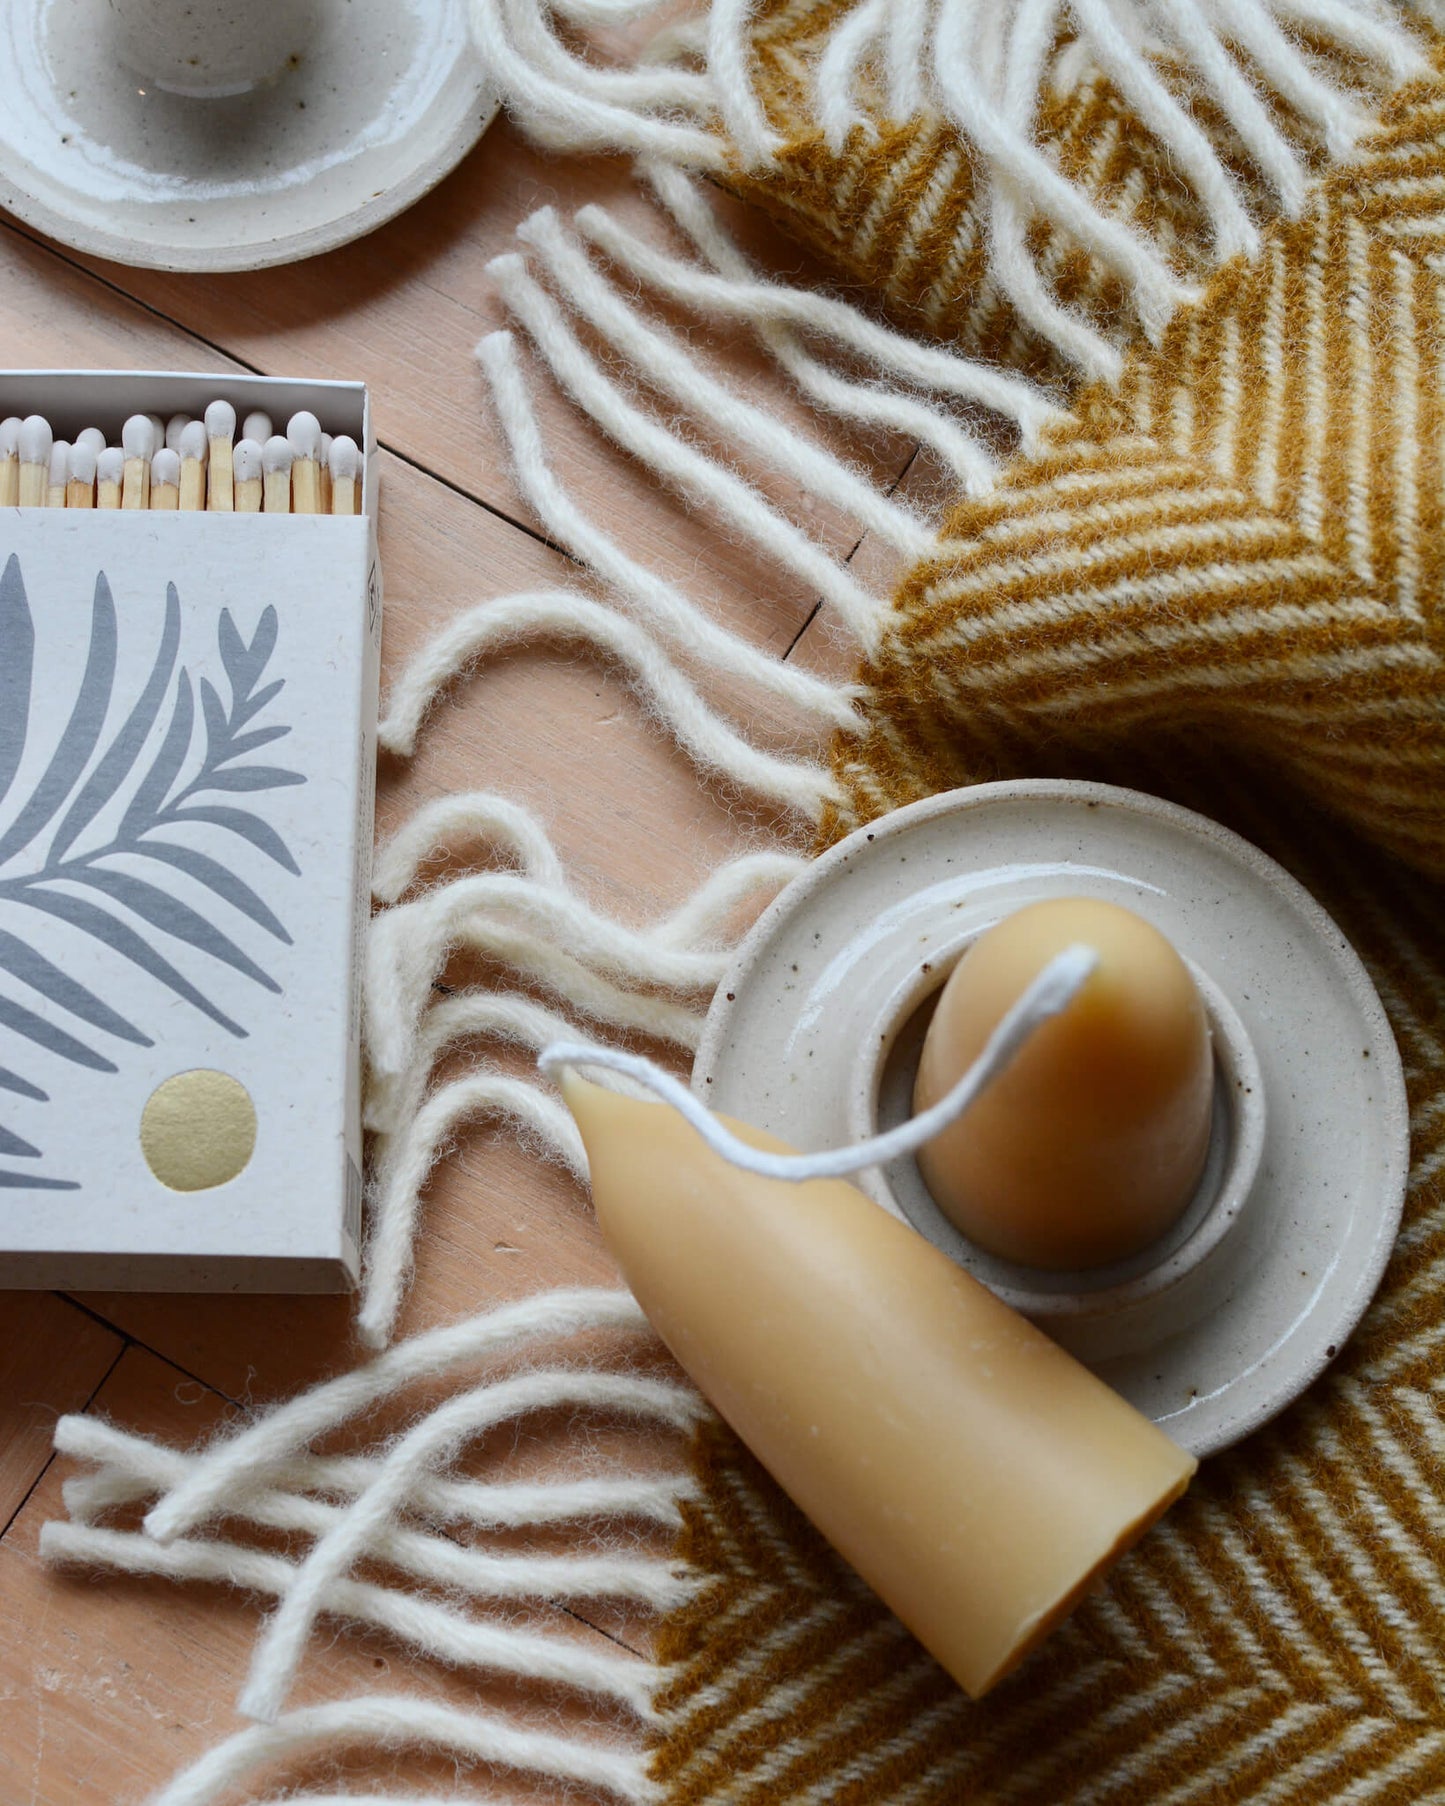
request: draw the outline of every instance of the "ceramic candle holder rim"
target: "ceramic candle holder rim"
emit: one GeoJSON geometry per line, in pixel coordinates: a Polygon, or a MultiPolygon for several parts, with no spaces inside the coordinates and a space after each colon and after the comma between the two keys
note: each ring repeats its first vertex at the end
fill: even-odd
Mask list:
{"type": "MultiPolygon", "coordinates": [[[[1265,1146],[1267,1098],[1261,1067],[1248,1031],[1223,988],[1191,958],[1181,954],[1199,990],[1209,1024],[1214,1062],[1216,1121],[1211,1132],[1211,1155],[1194,1196],[1171,1225],[1147,1248],[1130,1258],[1077,1273],[1048,1273],[975,1250],[987,1267],[987,1284],[1005,1302],[1037,1322],[1106,1316],[1156,1302],[1213,1261],[1249,1208],[1265,1146]],[[1217,1121],[1221,1098],[1228,1112],[1227,1123],[1217,1121]],[[1214,1158],[1213,1147],[1222,1139],[1222,1158],[1214,1158]]],[[[880,1087],[902,1029],[942,990],[964,953],[992,924],[974,924],[938,949],[883,1002],[872,1031],[861,1041],[848,1090],[849,1138],[860,1141],[879,1132],[880,1087]]],[[[854,1182],[890,1213],[917,1228],[883,1167],[862,1170],[854,1182]]],[[[968,1238],[954,1230],[960,1245],[969,1248],[968,1238]]]]}
{"type": "Polygon", "coordinates": [[[1253,1039],[1269,1095],[1264,1151],[1251,1207],[1213,1258],[1151,1304],[1100,1316],[1054,1317],[1049,1333],[1196,1455],[1214,1453],[1260,1426],[1314,1380],[1344,1344],[1375,1291],[1394,1242],[1408,1173],[1408,1107],[1399,1053],[1375,985],[1345,935],[1302,884],[1265,853],[1212,819],[1145,793],[1083,780],[1029,779],[986,783],[921,799],[859,828],[822,854],[768,906],[735,951],[710,1005],[693,1072],[693,1091],[710,1105],[808,1150],[845,1144],[851,1067],[884,998],[923,960],[942,955],[962,926],[1048,895],[1099,894],[1127,904],[1139,898],[1176,947],[1228,990],[1253,1039]],[[921,921],[937,899],[960,912],[939,931],[921,921]]]}

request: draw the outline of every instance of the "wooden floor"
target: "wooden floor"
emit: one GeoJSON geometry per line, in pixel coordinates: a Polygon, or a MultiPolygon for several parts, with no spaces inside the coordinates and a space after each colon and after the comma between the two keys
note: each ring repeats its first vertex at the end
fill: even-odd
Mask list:
{"type": "MultiPolygon", "coordinates": [[[[502,317],[483,268],[533,206],[605,198],[636,210],[620,168],[543,161],[501,123],[440,189],[376,236],[324,258],[251,276],[181,277],[92,263],[0,217],[0,359],[11,366],[184,369],[360,379],[370,383],[383,451],[381,526],[388,669],[467,603],[566,578],[567,561],[544,543],[514,494],[472,349],[502,317]]],[[[261,1607],[224,1592],[48,1574],[35,1558],[39,1526],[60,1514],[65,1465],[49,1453],[57,1414],[87,1410],[184,1444],[224,1419],[356,1362],[347,1301],[6,1293],[0,1304],[0,1796],[4,1806],[136,1802],[241,1723],[233,1710],[261,1607]]],[[[647,723],[622,682],[580,653],[547,647],[499,661],[457,689],[408,768],[382,760],[378,830],[383,836],[425,797],[465,788],[505,790],[540,812],[584,892],[639,921],[678,901],[725,854],[775,836],[779,826],[704,785],[647,723]]],[[[429,1191],[417,1281],[402,1323],[406,1333],[557,1283],[612,1280],[584,1197],[501,1134],[480,1130],[468,1137],[429,1191]]],[[[653,483],[553,401],[543,412],[559,465],[581,500],[756,642],[822,669],[842,670],[847,656],[815,614],[815,600],[659,493],[653,483]]],[[[463,1699],[511,1699],[506,1688],[429,1672],[380,1640],[344,1635],[312,1645],[297,1699],[321,1699],[383,1684],[463,1699]]],[[[430,1780],[463,1798],[538,1799],[525,1785],[402,1759],[352,1764],[346,1784],[430,1780]]],[[[807,497],[782,495],[875,576],[883,565],[843,522],[822,521],[807,497]]],[[[569,1619],[579,1638],[643,1648],[645,1627],[593,1613],[597,1628],[569,1619]]],[[[854,449],[887,481],[905,476],[913,448],[886,442],[854,449]]],[[[716,346],[723,363],[769,382],[746,348],[716,346]]],[[[789,723],[776,723],[780,744],[798,744],[789,723]]]]}

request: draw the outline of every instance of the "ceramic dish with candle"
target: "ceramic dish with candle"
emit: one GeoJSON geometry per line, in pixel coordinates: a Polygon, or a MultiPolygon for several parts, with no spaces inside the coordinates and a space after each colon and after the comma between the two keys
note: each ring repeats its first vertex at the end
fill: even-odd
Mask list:
{"type": "Polygon", "coordinates": [[[966,1239],[937,1205],[912,1158],[859,1174],[858,1185],[1040,1325],[1197,1456],[1226,1447],[1295,1398],[1343,1344],[1375,1289],[1399,1221],[1406,1164],[1408,1119],[1398,1055],[1374,987],[1340,931],[1297,883],[1256,849],[1208,819],[1135,792],[1082,783],[1038,781],[980,786],[927,800],[886,817],[834,847],[759,920],[718,991],[695,1067],[694,1090],[710,1105],[807,1150],[858,1141],[909,1114],[927,1020],[943,982],[971,942],[1016,911],[1049,899],[1080,898],[1121,905],[1161,932],[1193,975],[1211,1026],[1214,1102],[1202,1177],[1184,1211],[1152,1244],[1112,1264],[1065,1272],[1003,1259],[966,1239]]]}

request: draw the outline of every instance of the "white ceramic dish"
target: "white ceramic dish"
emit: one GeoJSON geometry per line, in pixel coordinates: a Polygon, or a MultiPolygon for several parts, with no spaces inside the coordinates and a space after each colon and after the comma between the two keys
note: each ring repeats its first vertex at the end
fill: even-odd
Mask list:
{"type": "Polygon", "coordinates": [[[124,263],[177,270],[250,270],[306,257],[360,236],[407,207],[450,171],[481,134],[496,109],[468,35],[465,0],[185,0],[13,0],[0,10],[0,68],[5,71],[0,120],[0,206],[47,234],[81,250],[124,263]]]}
{"type": "Polygon", "coordinates": [[[863,1188],[1038,1321],[1195,1454],[1209,1454],[1241,1438],[1297,1396],[1339,1350],[1375,1290],[1398,1225],[1408,1164],[1408,1115],[1398,1054],[1380,1002],[1357,956],[1320,906],[1273,861],[1217,824],[1146,795],[1099,785],[1042,781],[977,786],[906,807],[833,848],[771,906],[742,946],[712,1005],[693,1083],[708,1104],[810,1150],[854,1141],[904,1112],[921,1035],[920,1004],[937,991],[967,940],[1022,905],[1048,896],[1089,895],[1123,903],[1156,924],[1200,973],[1215,1022],[1224,1140],[1205,1187],[1253,1169],[1246,1196],[1202,1195],[1178,1232],[1124,1270],[1059,1280],[992,1261],[957,1234],[932,1204],[912,1162],[859,1175],[863,1188]],[[1247,1109],[1227,1106],[1232,1087],[1250,1095],[1247,1109]]]}

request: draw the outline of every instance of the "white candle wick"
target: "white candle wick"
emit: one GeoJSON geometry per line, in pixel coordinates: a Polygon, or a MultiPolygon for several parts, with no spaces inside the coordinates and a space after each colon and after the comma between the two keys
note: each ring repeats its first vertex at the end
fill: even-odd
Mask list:
{"type": "Polygon", "coordinates": [[[548,1045],[539,1056],[538,1067],[547,1074],[560,1065],[601,1067],[636,1079],[679,1112],[718,1155],[740,1169],[767,1178],[799,1183],[812,1179],[841,1177],[913,1153],[963,1115],[983,1090],[1005,1070],[1040,1026],[1067,1008],[1099,963],[1095,949],[1078,943],[1063,950],[1048,963],[996,1026],[979,1056],[934,1106],[891,1130],[855,1145],[807,1154],[776,1154],[756,1149],[738,1138],[677,1079],[644,1057],[582,1043],[558,1042],[548,1045]]]}

